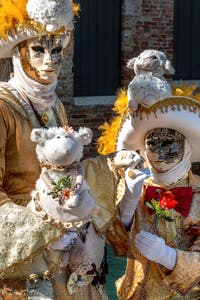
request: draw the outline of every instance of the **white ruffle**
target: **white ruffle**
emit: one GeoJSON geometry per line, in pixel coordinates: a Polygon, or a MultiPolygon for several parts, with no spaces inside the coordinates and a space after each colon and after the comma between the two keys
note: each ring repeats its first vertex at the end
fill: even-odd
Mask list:
{"type": "Polygon", "coordinates": [[[20,58],[19,51],[15,51],[14,55],[13,56],[13,60],[14,76],[10,79],[8,83],[18,91],[20,95],[24,100],[28,102],[28,99],[32,102],[35,108],[39,110],[45,107],[47,108],[52,106],[57,97],[55,93],[55,91],[57,84],[57,80],[52,83],[53,84],[45,85],[37,82],[29,78],[25,73],[21,64],[20,58]]]}

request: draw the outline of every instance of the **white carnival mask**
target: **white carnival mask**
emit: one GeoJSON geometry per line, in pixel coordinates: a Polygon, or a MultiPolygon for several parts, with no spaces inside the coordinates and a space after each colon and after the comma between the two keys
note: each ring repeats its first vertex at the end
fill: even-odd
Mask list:
{"type": "Polygon", "coordinates": [[[40,83],[45,84],[50,84],[54,82],[57,78],[59,74],[61,68],[63,57],[63,39],[61,36],[57,37],[53,35],[48,36],[46,35],[39,38],[34,38],[26,41],[19,44],[20,57],[23,69],[27,76],[32,79],[40,83]]]}

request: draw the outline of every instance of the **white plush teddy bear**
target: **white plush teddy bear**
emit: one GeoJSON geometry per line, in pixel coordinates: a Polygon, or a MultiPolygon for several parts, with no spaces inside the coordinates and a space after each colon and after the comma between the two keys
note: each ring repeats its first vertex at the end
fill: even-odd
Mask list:
{"type": "Polygon", "coordinates": [[[92,138],[92,131],[88,128],[80,128],[79,132],[75,131],[70,127],[60,128],[54,127],[47,129],[33,129],[31,133],[31,140],[36,143],[36,153],[41,165],[41,173],[39,179],[37,180],[35,189],[32,193],[32,200],[29,204],[29,207],[47,221],[66,230],[62,237],[51,246],[53,250],[62,251],[63,255],[63,266],[69,265],[72,271],[83,278],[87,273],[93,269],[93,262],[88,254],[84,244],[78,236],[78,231],[87,223],[92,220],[95,209],[95,202],[90,193],[89,187],[84,179],[83,170],[80,161],[82,156],[83,146],[89,144],[92,138]]]}
{"type": "Polygon", "coordinates": [[[140,55],[129,60],[127,64],[127,67],[134,70],[136,76],[133,79],[129,84],[128,89],[128,105],[131,110],[137,110],[138,104],[140,103],[145,106],[148,106],[154,103],[155,101],[163,99],[172,95],[171,88],[168,82],[163,76],[165,74],[174,74],[174,69],[164,53],[160,51],[156,50],[144,50],[140,55]]]}

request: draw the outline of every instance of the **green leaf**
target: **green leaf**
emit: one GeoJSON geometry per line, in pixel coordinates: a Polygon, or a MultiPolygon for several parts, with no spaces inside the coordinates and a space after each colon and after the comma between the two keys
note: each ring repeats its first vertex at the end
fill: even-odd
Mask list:
{"type": "Polygon", "coordinates": [[[145,202],[145,206],[149,208],[154,210],[154,208],[150,202],[146,201],[145,202]]]}

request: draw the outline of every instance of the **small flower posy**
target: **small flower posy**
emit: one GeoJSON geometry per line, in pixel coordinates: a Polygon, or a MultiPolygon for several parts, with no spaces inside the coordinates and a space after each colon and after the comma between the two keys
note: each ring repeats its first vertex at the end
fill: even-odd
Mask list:
{"type": "Polygon", "coordinates": [[[158,189],[157,190],[156,190],[159,196],[158,195],[158,199],[152,199],[151,202],[145,201],[145,205],[149,208],[155,211],[156,216],[158,217],[162,217],[168,221],[170,221],[170,222],[174,220],[171,216],[174,209],[178,202],[175,199],[174,194],[170,191],[162,191],[158,189]]]}
{"type": "Polygon", "coordinates": [[[52,186],[53,184],[53,189],[51,192],[47,193],[52,196],[53,200],[54,199],[58,198],[60,203],[63,204],[65,200],[67,200],[72,196],[74,195],[74,192],[72,188],[74,183],[74,179],[72,176],[68,175],[68,176],[63,177],[58,180],[57,183],[54,181],[51,182],[52,186]]]}

